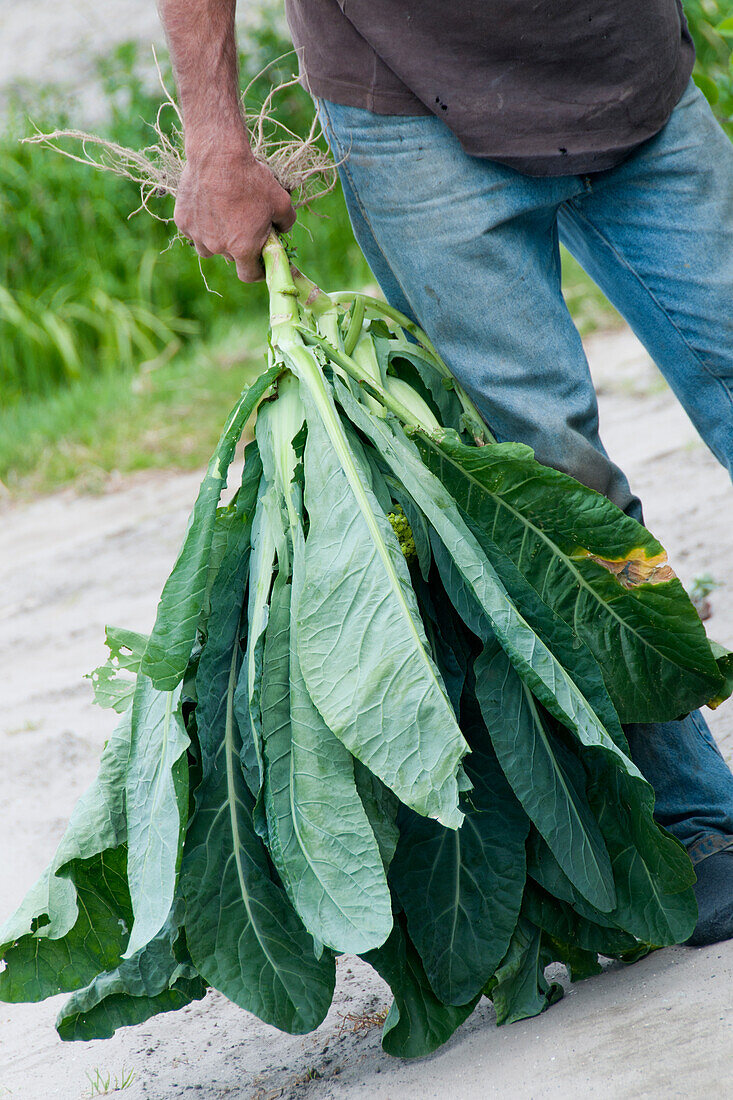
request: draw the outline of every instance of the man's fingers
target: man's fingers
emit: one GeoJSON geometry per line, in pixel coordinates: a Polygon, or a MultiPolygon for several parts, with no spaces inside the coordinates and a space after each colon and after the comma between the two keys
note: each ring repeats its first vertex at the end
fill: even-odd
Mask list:
{"type": "Polygon", "coordinates": [[[279,232],[284,233],[289,231],[292,227],[296,220],[297,214],[292,204],[288,199],[288,203],[273,212],[273,225],[279,232]]]}
{"type": "Polygon", "coordinates": [[[208,249],[205,245],[194,241],[194,246],[196,251],[200,257],[205,258],[210,258],[214,253],[208,249]]]}
{"type": "Polygon", "coordinates": [[[292,204],[290,196],[284,189],[278,187],[278,192],[273,203],[272,216],[272,223],[277,230],[282,233],[287,232],[293,225],[296,219],[296,212],[292,204]]]}
{"type": "Polygon", "coordinates": [[[246,283],[252,283],[260,281],[264,278],[264,268],[259,257],[240,257],[235,259],[237,274],[240,280],[246,283]]]}

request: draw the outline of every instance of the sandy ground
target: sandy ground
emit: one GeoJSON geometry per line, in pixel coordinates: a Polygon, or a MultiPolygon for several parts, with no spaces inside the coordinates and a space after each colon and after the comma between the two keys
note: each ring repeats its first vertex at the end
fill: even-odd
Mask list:
{"type": "MultiPolygon", "coordinates": [[[[66,90],[72,98],[70,103],[76,125],[92,126],[105,116],[105,104],[95,74],[95,58],[106,53],[122,41],[136,41],[141,45],[141,58],[150,57],[150,64],[140,72],[144,78],[149,75],[151,84],[155,84],[155,73],[149,52],[151,45],[164,48],[164,38],[156,7],[156,0],[116,0],[112,3],[88,0],[0,0],[0,113],[14,89],[41,84],[51,84],[66,90]]],[[[257,19],[262,8],[268,8],[284,21],[283,6],[276,0],[249,0],[238,4],[237,23],[240,42],[245,42],[248,27],[257,19]]]]}
{"type": "MultiPolygon", "coordinates": [[[[0,1006],[0,1096],[16,1100],[75,1099],[92,1095],[87,1074],[136,1075],[124,1096],[160,1100],[178,1097],[321,1100],[332,1098],[394,1100],[501,1097],[522,1100],[556,1097],[651,1098],[733,1096],[733,942],[701,950],[678,948],[660,952],[631,968],[619,967],[571,989],[566,999],[541,1018],[496,1030],[490,1004],[483,1005],[442,1051],[420,1064],[395,1062],[381,1052],[378,1028],[354,1024],[390,1003],[387,988],[360,960],[341,959],[336,1000],[327,1021],[310,1037],[287,1037],[260,1023],[215,994],[177,1014],[162,1016],[103,1043],[60,1044],[52,1025],[62,998],[36,1006],[0,1006]]],[[[198,475],[158,475],[111,481],[101,496],[79,496],[70,491],[0,512],[0,665],[3,688],[0,716],[0,916],[12,910],[50,856],[73,804],[95,773],[99,751],[115,717],[92,706],[90,684],[82,676],[103,659],[103,629],[107,622],[147,631],[151,624],[159,591],[173,560],[198,483],[198,475]]],[[[710,633],[723,642],[733,643],[733,529],[730,485],[631,334],[624,330],[589,340],[588,348],[601,401],[603,435],[610,453],[625,467],[645,503],[648,523],[669,550],[672,562],[684,581],[708,571],[724,585],[714,593],[710,633]]],[[[710,716],[726,758],[733,760],[733,705],[710,716]]]]}

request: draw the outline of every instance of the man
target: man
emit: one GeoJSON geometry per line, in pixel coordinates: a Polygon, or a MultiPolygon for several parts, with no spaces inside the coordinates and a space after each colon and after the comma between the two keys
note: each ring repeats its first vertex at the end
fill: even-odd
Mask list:
{"type": "MultiPolygon", "coordinates": [[[[558,241],[562,239],[642,339],[715,456],[733,472],[733,150],[690,78],[695,53],[678,0],[545,1],[468,0],[452,5],[433,0],[286,0],[304,82],[314,96],[337,160],[355,234],[388,300],[420,321],[499,439],[529,443],[540,461],[568,472],[641,520],[641,507],[621,470],[608,459],[599,437],[596,399],[580,339],[561,296],[558,241]]],[[[262,278],[260,253],[271,226],[285,233],[296,219],[289,196],[251,155],[239,105],[234,19],[236,0],[159,0],[181,97],[187,161],[176,204],[175,222],[202,255],[224,254],[245,282],[262,278]]],[[[685,844],[696,866],[699,919],[691,944],[709,943],[733,937],[733,780],[699,711],[678,722],[627,728],[633,757],[655,789],[657,819],[685,844]]]]}

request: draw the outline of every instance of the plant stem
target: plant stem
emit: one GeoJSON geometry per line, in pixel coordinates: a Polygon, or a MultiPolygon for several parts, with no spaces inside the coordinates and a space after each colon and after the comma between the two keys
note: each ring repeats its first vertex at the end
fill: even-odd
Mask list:
{"type": "Polygon", "coordinates": [[[294,284],[286,251],[280,239],[273,229],[266,240],[262,253],[269,295],[269,312],[273,346],[283,341],[287,344],[294,341],[298,344],[303,344],[295,328],[300,319],[298,303],[298,293],[294,284]]]}
{"type": "Polygon", "coordinates": [[[372,390],[383,406],[395,415],[405,424],[412,428],[416,428],[431,436],[435,435],[431,429],[417,420],[415,414],[389,392],[360,366],[352,357],[334,347],[324,338],[300,326],[299,330],[305,343],[321,347],[332,362],[339,366],[358,384],[372,390]]]}
{"type": "Polygon", "coordinates": [[[336,306],[331,297],[300,271],[296,266],[291,264],[291,273],[294,285],[298,292],[298,297],[302,308],[310,312],[318,319],[325,313],[336,310],[336,306]]]}
{"type": "Polygon", "coordinates": [[[427,335],[417,324],[404,314],[384,301],[355,291],[338,291],[330,294],[331,300],[335,303],[349,302],[358,297],[362,298],[365,304],[381,314],[391,319],[403,329],[411,334],[435,359],[443,373],[450,376],[450,372],[427,335]]]}
{"type": "Polygon", "coordinates": [[[361,333],[365,309],[365,302],[362,295],[357,295],[353,303],[352,314],[347,333],[344,338],[344,351],[351,356],[361,333]]]}
{"type": "Polygon", "coordinates": [[[488,428],[472,400],[461,385],[455,378],[426,333],[414,322],[409,317],[382,300],[353,291],[336,291],[329,295],[331,301],[338,304],[352,301],[358,297],[362,298],[366,305],[378,313],[390,319],[415,338],[420,346],[427,352],[442,375],[452,382],[472,431],[477,438],[477,442],[496,443],[496,439],[488,428]]]}
{"type": "MultiPolygon", "coordinates": [[[[418,339],[435,361],[442,374],[454,381],[447,367],[440,358],[426,335],[415,323],[392,307],[376,299],[343,291],[329,296],[289,263],[285,249],[276,233],[272,230],[262,250],[270,301],[270,320],[273,350],[279,347],[304,367],[303,357],[304,343],[322,347],[336,368],[340,368],[361,385],[371,388],[383,406],[391,411],[404,423],[432,435],[431,428],[418,422],[414,413],[383,387],[377,379],[354,359],[339,348],[337,302],[361,297],[364,303],[382,312],[418,339]],[[316,333],[301,323],[300,306],[312,311],[321,332],[326,331],[327,336],[316,333]]],[[[460,386],[454,382],[456,390],[472,429],[479,439],[494,443],[494,439],[470,400],[460,386]]],[[[310,364],[305,374],[312,375],[314,364],[310,364]]]]}

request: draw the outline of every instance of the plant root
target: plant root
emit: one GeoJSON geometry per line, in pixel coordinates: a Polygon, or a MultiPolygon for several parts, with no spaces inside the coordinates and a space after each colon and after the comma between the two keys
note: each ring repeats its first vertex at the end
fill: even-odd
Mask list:
{"type": "MultiPolygon", "coordinates": [[[[61,129],[46,133],[39,131],[21,141],[53,149],[70,159],[133,181],[140,186],[141,203],[130,216],[144,209],[159,221],[172,222],[173,218],[160,216],[150,205],[152,199],[167,195],[176,196],[185,163],[182,114],[165,83],[157,57],[153,51],[164,99],[151,126],[156,139],[142,150],[133,150],[96,135],[73,129],[61,129]],[[64,139],[81,143],[81,153],[76,153],[59,145],[64,139]],[[174,120],[170,128],[164,129],[163,120],[167,111],[174,111],[174,120]]],[[[258,112],[247,115],[243,96],[241,108],[255,158],[269,167],[278,183],[291,194],[295,209],[307,208],[335,188],[338,166],[322,142],[322,130],[316,116],[305,138],[301,138],[276,118],[272,112],[278,93],[297,84],[299,79],[294,77],[271,89],[258,112]]]]}

